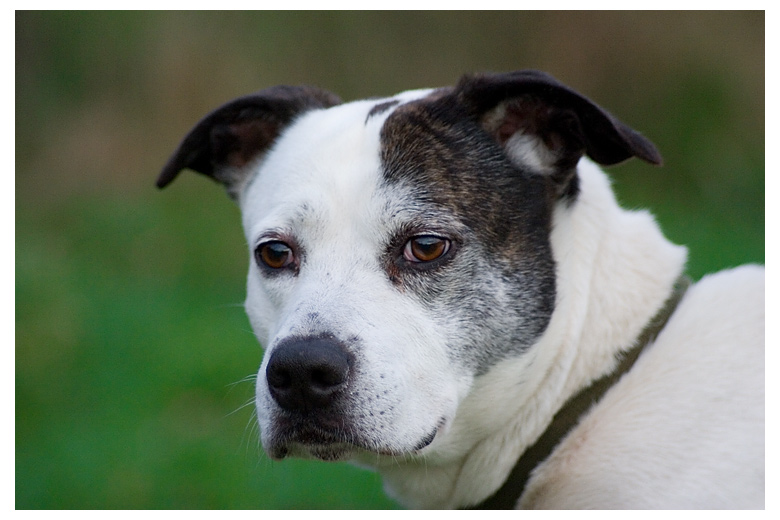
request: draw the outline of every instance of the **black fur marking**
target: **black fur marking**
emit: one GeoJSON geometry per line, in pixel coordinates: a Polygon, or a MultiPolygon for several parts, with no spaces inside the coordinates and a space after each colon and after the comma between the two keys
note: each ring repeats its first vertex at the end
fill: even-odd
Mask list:
{"type": "Polygon", "coordinates": [[[397,100],[392,100],[380,103],[371,108],[366,117],[366,122],[373,117],[381,114],[385,112],[392,107],[398,104],[400,102],[397,100]]]}

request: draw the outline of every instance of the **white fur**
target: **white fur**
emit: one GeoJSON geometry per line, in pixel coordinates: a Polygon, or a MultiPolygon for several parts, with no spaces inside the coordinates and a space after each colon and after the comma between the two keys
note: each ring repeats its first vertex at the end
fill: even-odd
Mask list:
{"type": "Polygon", "coordinates": [[[553,152],[549,150],[537,136],[517,132],[506,142],[505,147],[515,163],[543,174],[548,174],[554,172],[553,164],[557,157],[553,152]]]}
{"type": "MultiPolygon", "coordinates": [[[[240,201],[249,245],[256,244],[270,231],[283,229],[297,236],[308,245],[307,270],[295,279],[263,280],[254,261],[250,263],[246,309],[258,337],[267,348],[259,378],[261,382],[276,341],[292,334],[315,334],[335,330],[345,337],[360,336],[365,347],[361,351],[366,388],[370,387],[373,409],[393,409],[373,418],[373,427],[384,431],[384,448],[394,452],[406,452],[441,423],[446,425],[455,414],[457,404],[470,385],[471,377],[456,371],[447,361],[446,345],[437,330],[437,319],[393,288],[376,260],[383,226],[401,213],[392,209],[392,200],[378,190],[378,147],[380,119],[363,126],[366,110],[376,102],[346,104],[325,112],[308,114],[290,129],[262,165],[259,174],[240,201]],[[315,323],[308,318],[313,312],[319,316],[315,323]]],[[[258,417],[264,437],[268,435],[274,403],[265,385],[257,384],[258,417]]]]}
{"type": "MultiPolygon", "coordinates": [[[[616,353],[627,350],[651,317],[660,309],[685,265],[685,249],[666,241],[649,213],[623,210],[617,205],[605,174],[587,159],[579,165],[581,191],[574,204],[557,206],[551,238],[558,279],[557,304],[546,332],[525,356],[501,362],[477,379],[461,370],[447,358],[447,345],[459,341],[459,325],[445,316],[432,316],[426,307],[391,286],[376,260],[385,228],[404,217],[403,193],[389,193],[380,187],[379,136],[383,116],[364,124],[366,108],[375,102],[352,103],[305,115],[288,130],[257,167],[258,173],[239,196],[246,236],[251,249],[266,236],[283,230],[307,241],[307,271],[296,278],[262,279],[253,260],[249,272],[246,308],[255,331],[267,350],[258,378],[258,416],[264,437],[273,427],[274,403],[262,382],[273,345],[290,334],[314,334],[328,329],[362,337],[365,385],[376,389],[376,399],[393,408],[383,419],[374,419],[387,448],[402,452],[432,428],[439,428],[434,442],[413,456],[380,457],[360,452],[344,452],[383,473],[388,492],[408,507],[451,508],[477,503],[499,487],[521,453],[540,435],[562,404],[578,390],[613,368],[616,353]]],[[[523,507],[571,508],[763,508],[763,454],[763,268],[747,267],[709,277],[693,286],[656,342],[646,349],[632,371],[613,388],[534,475],[519,505],[523,507]]]]}

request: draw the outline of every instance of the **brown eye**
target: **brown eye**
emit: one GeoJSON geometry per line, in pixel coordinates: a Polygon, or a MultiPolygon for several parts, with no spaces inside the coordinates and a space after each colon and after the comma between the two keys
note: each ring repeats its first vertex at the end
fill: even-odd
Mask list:
{"type": "Polygon", "coordinates": [[[451,243],[449,240],[434,236],[426,235],[411,238],[406,244],[404,250],[404,258],[409,261],[418,263],[425,262],[430,262],[441,257],[449,251],[451,243]]]}
{"type": "Polygon", "coordinates": [[[286,243],[279,241],[272,241],[259,245],[255,252],[256,261],[272,269],[281,269],[293,265],[295,257],[291,248],[286,243]]]}

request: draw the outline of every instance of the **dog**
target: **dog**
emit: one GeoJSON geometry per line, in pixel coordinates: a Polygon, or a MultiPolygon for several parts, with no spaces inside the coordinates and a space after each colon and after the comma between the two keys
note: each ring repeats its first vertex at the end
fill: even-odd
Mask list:
{"type": "Polygon", "coordinates": [[[245,307],[254,332],[266,350],[256,384],[256,406],[263,447],[272,459],[292,457],[350,461],[380,471],[388,494],[409,508],[738,508],[764,508],[764,267],[749,265],[712,274],[691,285],[684,274],[687,250],[666,240],[649,212],[620,209],[601,165],[613,165],[634,157],[658,165],[662,157],[650,141],[583,96],[540,71],[466,75],[453,87],[408,91],[391,97],[343,103],[336,95],[311,86],[278,86],[229,102],[206,116],[186,135],[156,181],[162,188],[187,168],[221,183],[240,208],[250,256],[245,307]]]}

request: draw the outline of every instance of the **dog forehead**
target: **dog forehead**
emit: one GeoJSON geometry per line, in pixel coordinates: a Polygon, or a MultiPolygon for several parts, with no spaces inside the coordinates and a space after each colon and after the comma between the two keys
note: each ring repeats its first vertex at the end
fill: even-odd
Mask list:
{"type": "Polygon", "coordinates": [[[426,95],[430,89],[404,92],[389,98],[356,101],[321,110],[314,110],[303,115],[281,134],[276,143],[256,167],[257,171],[241,195],[239,202],[247,231],[256,227],[260,221],[290,218],[290,212],[300,213],[301,207],[313,210],[324,208],[356,209],[367,201],[381,183],[381,129],[385,120],[397,107],[426,95]]]}

